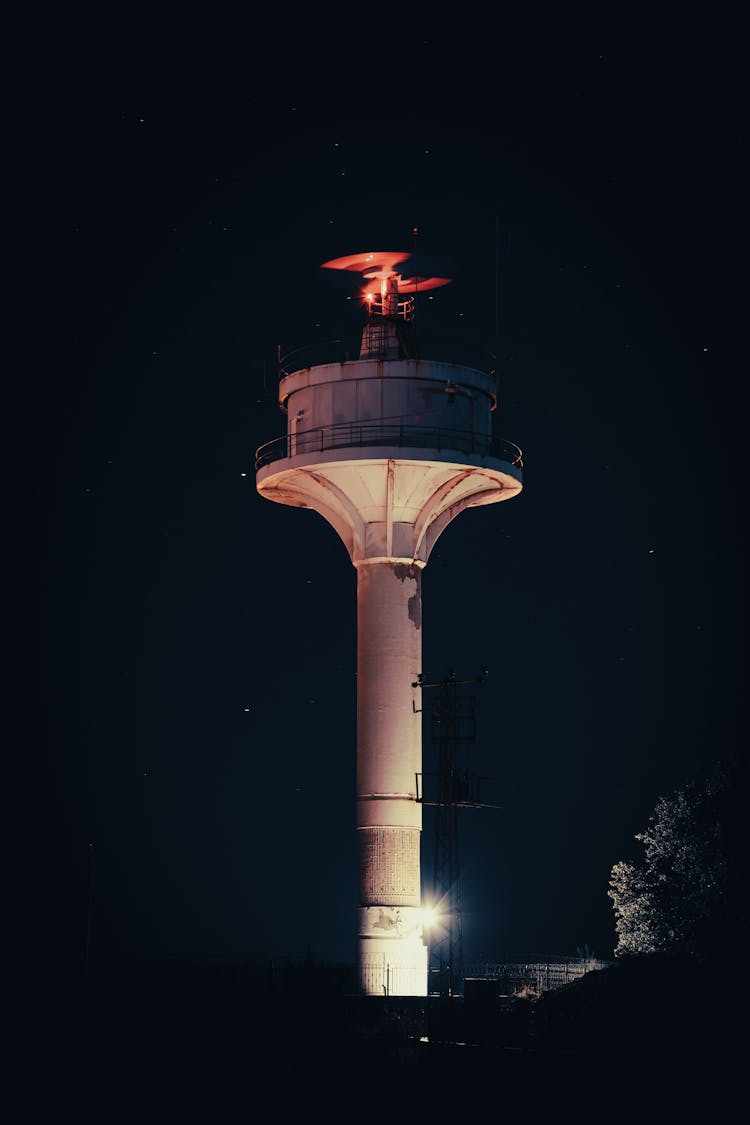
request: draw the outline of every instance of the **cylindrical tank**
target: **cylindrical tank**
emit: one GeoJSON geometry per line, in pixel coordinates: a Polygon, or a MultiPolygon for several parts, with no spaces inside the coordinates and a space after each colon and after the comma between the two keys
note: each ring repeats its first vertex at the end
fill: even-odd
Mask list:
{"type": "MultiPolygon", "coordinates": [[[[387,360],[366,358],[361,360],[309,367],[289,375],[282,382],[283,404],[289,415],[289,439],[296,439],[298,452],[302,452],[325,438],[323,432],[335,427],[362,426],[363,437],[375,437],[377,425],[382,427],[387,439],[387,428],[410,427],[444,432],[445,440],[460,433],[465,444],[473,438],[478,448],[491,441],[491,408],[494,403],[494,381],[490,373],[431,360],[387,360]]],[[[326,436],[332,440],[338,435],[331,433],[326,436]]]]}

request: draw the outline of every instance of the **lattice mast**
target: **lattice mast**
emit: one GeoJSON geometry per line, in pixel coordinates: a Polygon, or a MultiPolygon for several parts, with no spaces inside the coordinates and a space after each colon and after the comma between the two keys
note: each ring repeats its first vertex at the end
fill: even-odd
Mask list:
{"type": "Polygon", "coordinates": [[[490,779],[463,766],[465,755],[476,742],[476,696],[459,689],[465,685],[484,682],[488,674],[485,668],[478,677],[458,680],[452,671],[445,679],[429,683],[420,676],[414,686],[422,689],[439,688],[437,699],[433,696],[423,709],[429,717],[435,769],[425,774],[418,786],[423,804],[435,806],[432,899],[434,915],[429,956],[429,991],[448,998],[463,995],[464,963],[460,837],[458,811],[463,808],[495,808],[482,799],[482,781],[490,779]]]}

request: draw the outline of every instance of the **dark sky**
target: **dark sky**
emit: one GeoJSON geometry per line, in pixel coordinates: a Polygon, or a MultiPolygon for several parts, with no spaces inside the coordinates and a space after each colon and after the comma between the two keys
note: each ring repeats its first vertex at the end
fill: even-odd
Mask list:
{"type": "Polygon", "coordinates": [[[354,823],[355,573],[339,540],[318,515],[263,502],[253,490],[253,450],[285,430],[275,399],[275,349],[357,331],[359,312],[318,273],[322,260],[356,251],[409,249],[416,224],[423,252],[451,260],[456,280],[420,308],[421,325],[493,349],[499,304],[500,426],[525,453],[525,488],[518,500],[464,514],[441,538],[424,576],[424,672],[491,673],[478,692],[480,730],[472,766],[494,777],[499,811],[466,812],[463,823],[467,955],[611,954],[615,936],[606,883],[613,862],[632,856],[655,800],[739,741],[743,720],[744,472],[746,100],[741,32],[720,9],[663,8],[657,21],[626,4],[510,18],[393,11],[389,27],[380,9],[316,10],[259,26],[216,7],[190,18],[184,9],[74,8],[35,14],[7,29],[11,72],[9,164],[18,195],[10,227],[13,361],[5,380],[16,577],[7,589],[15,623],[8,757],[12,811],[6,942],[20,960],[80,961],[85,935],[88,842],[95,842],[94,956],[353,955],[356,858],[354,823]]]}

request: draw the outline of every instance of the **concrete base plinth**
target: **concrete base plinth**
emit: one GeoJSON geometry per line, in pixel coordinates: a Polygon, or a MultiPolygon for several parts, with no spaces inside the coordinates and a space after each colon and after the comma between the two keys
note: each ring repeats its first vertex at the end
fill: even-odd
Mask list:
{"type": "Polygon", "coordinates": [[[364,939],[360,941],[359,964],[359,983],[362,993],[373,996],[427,996],[428,950],[420,936],[414,934],[403,938],[364,939]]]}

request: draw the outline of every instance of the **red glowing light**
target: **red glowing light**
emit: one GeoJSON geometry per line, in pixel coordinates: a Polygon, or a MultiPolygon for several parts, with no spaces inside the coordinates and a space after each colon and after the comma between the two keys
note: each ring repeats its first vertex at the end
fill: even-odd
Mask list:
{"type": "Polygon", "coordinates": [[[368,301],[372,301],[374,294],[379,294],[384,301],[387,293],[404,294],[430,290],[449,284],[451,279],[447,277],[431,276],[405,277],[394,268],[413,257],[409,252],[377,252],[373,251],[345,256],[325,262],[321,268],[359,272],[368,283],[362,292],[368,301]]]}
{"type": "Polygon", "coordinates": [[[366,252],[346,256],[331,260],[323,263],[321,268],[353,270],[364,275],[375,276],[371,271],[382,267],[392,272],[394,266],[409,259],[410,254],[405,252],[366,252]]]}
{"type": "Polygon", "coordinates": [[[438,277],[421,277],[399,278],[398,285],[398,293],[405,293],[428,290],[446,285],[451,282],[451,278],[438,277]]]}

